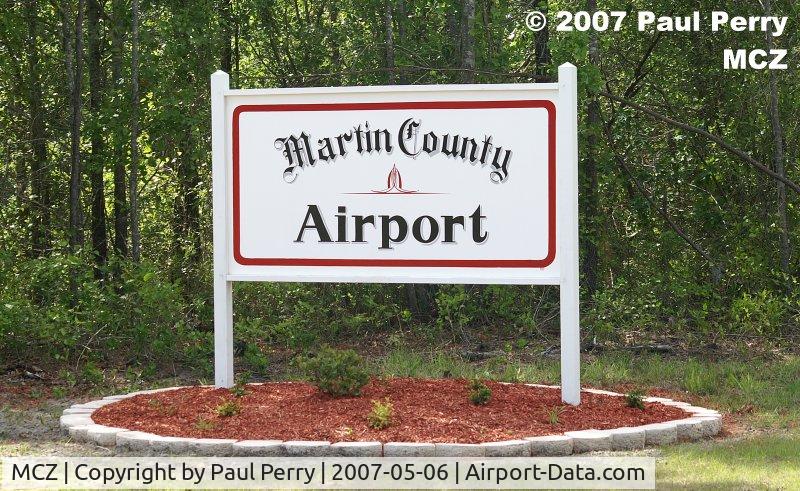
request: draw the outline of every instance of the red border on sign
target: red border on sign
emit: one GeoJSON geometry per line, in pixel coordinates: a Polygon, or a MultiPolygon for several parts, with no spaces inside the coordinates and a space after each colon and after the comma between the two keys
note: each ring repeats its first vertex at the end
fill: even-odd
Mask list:
{"type": "Polygon", "coordinates": [[[377,266],[400,267],[478,267],[501,268],[543,268],[554,262],[556,250],[556,107],[551,101],[541,100],[505,100],[499,101],[386,102],[372,103],[273,104],[267,105],[239,105],[233,111],[232,137],[233,163],[233,255],[236,262],[242,265],[273,266],[377,266]],[[493,108],[542,108],[548,111],[548,254],[544,259],[524,260],[515,260],[405,259],[330,259],[308,258],[250,258],[242,256],[240,248],[239,127],[239,116],[244,112],[315,111],[393,110],[416,109],[491,109],[493,108]]]}

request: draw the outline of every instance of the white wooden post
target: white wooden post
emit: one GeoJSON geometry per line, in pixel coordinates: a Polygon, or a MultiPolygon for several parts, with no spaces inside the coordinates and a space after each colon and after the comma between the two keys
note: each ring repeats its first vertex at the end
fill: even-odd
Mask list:
{"type": "Polygon", "coordinates": [[[577,133],[577,69],[573,64],[565,63],[558,68],[559,102],[557,110],[557,156],[559,164],[557,175],[558,222],[557,226],[559,265],[561,270],[560,291],[561,383],[562,401],[575,406],[580,403],[580,339],[579,316],[579,276],[578,263],[579,259],[578,228],[578,156],[577,133]]]}
{"type": "Polygon", "coordinates": [[[216,71],[211,77],[212,155],[213,230],[214,326],[215,386],[220,387],[230,387],[234,385],[233,355],[232,283],[227,279],[228,269],[227,265],[228,255],[227,208],[228,203],[226,153],[225,92],[229,89],[229,75],[222,71],[216,71]]]}

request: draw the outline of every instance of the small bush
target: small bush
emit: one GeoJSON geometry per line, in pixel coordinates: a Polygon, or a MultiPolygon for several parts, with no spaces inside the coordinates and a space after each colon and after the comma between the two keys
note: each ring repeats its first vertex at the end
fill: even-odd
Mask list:
{"type": "Polygon", "coordinates": [[[371,428],[379,430],[389,427],[392,423],[393,406],[392,405],[388,398],[383,402],[376,400],[372,400],[372,408],[367,417],[368,423],[371,428]]]}
{"type": "Polygon", "coordinates": [[[246,389],[246,385],[251,376],[249,372],[246,372],[241,374],[237,377],[235,385],[229,390],[234,396],[238,398],[243,397],[247,393],[246,389]]]}
{"type": "Polygon", "coordinates": [[[478,379],[475,379],[470,382],[470,391],[469,398],[472,403],[476,405],[484,405],[488,403],[491,396],[491,391],[487,385],[478,379]]]}
{"type": "Polygon", "coordinates": [[[235,401],[226,401],[218,406],[215,410],[216,414],[221,417],[230,417],[240,413],[241,411],[241,407],[239,403],[235,401]]]}
{"type": "Polygon", "coordinates": [[[632,391],[627,393],[625,397],[627,407],[635,408],[643,410],[645,409],[644,402],[644,396],[643,392],[636,390],[638,391],[632,391]]]}
{"type": "Polygon", "coordinates": [[[369,375],[364,366],[364,360],[354,350],[338,350],[327,347],[323,347],[314,357],[303,360],[300,365],[305,373],[320,390],[335,397],[344,396],[357,396],[369,380],[369,375]]]}
{"type": "Polygon", "coordinates": [[[547,411],[549,424],[556,427],[560,422],[560,415],[565,411],[565,407],[561,406],[552,408],[547,411]]]}
{"type": "Polygon", "coordinates": [[[213,422],[201,417],[199,417],[195,424],[195,428],[201,431],[208,431],[213,430],[215,426],[213,422]]]}

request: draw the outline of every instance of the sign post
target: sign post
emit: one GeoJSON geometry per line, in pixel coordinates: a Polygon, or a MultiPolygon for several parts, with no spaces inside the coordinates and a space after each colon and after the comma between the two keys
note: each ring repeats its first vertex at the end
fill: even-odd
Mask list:
{"type": "Polygon", "coordinates": [[[215,384],[223,388],[233,385],[232,281],[265,281],[525,284],[560,285],[562,399],[571,405],[580,403],[579,365],[577,147],[577,69],[570,64],[560,66],[558,84],[528,84],[359,87],[229,90],[228,75],[219,71],[211,76],[214,248],[215,384]]]}

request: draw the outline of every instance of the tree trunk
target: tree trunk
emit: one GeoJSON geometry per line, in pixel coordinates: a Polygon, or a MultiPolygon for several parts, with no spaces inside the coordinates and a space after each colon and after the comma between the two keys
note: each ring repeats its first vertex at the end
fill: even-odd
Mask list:
{"type": "Polygon", "coordinates": [[[473,30],[475,14],[475,0],[462,0],[462,12],[461,35],[462,57],[461,61],[462,75],[462,83],[475,83],[475,58],[473,30]]]}
{"type": "Polygon", "coordinates": [[[132,20],[132,39],[131,72],[131,162],[129,185],[131,244],[131,253],[133,261],[138,262],[140,258],[140,242],[138,196],[138,177],[139,155],[138,143],[139,129],[139,86],[138,82],[139,70],[139,34],[138,30],[139,20],[139,0],[131,0],[132,20]]]}
{"type": "MultiPolygon", "coordinates": [[[[339,10],[337,2],[332,2],[330,6],[329,15],[329,21],[332,27],[331,28],[332,33],[330,37],[331,41],[331,60],[332,72],[340,71],[342,58],[341,53],[341,48],[338,37],[339,33],[338,19],[339,17],[339,10]]],[[[330,77],[330,81],[332,85],[341,84],[342,77],[338,74],[335,74],[330,77]]]]}
{"type": "MultiPolygon", "coordinates": [[[[779,175],[786,178],[783,129],[780,118],[779,99],[776,70],[769,70],[769,113],[773,136],[774,170],[779,175]]],[[[779,226],[780,224],[780,259],[781,271],[787,275],[791,275],[791,248],[787,212],[788,206],[786,188],[783,182],[777,182],[779,226]]],[[[767,28],[766,35],[767,51],[774,49],[774,39],[771,31],[767,28]]],[[[763,0],[764,14],[768,17],[772,15],[771,0],[763,0]]],[[[791,280],[786,287],[791,288],[791,280]]]]}
{"type": "MultiPolygon", "coordinates": [[[[598,211],[597,141],[597,133],[600,124],[599,105],[597,97],[590,87],[588,96],[587,117],[588,126],[585,165],[583,175],[584,187],[583,191],[585,207],[584,221],[587,232],[583,237],[586,255],[584,265],[584,280],[587,288],[588,298],[592,298],[597,289],[597,275],[599,259],[597,244],[599,229],[597,225],[598,211]]],[[[589,41],[589,62],[591,66],[598,67],[600,61],[597,32],[591,31],[589,41]]],[[[596,10],[596,0],[587,0],[587,11],[592,15],[596,10]]]]}
{"type": "Polygon", "coordinates": [[[70,200],[69,253],[77,252],[78,247],[83,245],[83,219],[81,205],[82,165],[80,151],[81,109],[82,68],[83,52],[83,22],[84,0],[79,0],[75,20],[75,35],[74,52],[68,48],[66,55],[68,65],[73,65],[73,74],[70,97],[71,115],[71,154],[70,177],[70,200]]]}
{"type": "MultiPolygon", "coordinates": [[[[401,48],[405,45],[406,33],[405,24],[407,17],[405,0],[397,0],[397,41],[396,45],[400,46],[401,48]]],[[[401,68],[398,72],[398,83],[402,85],[407,84],[407,79],[405,70],[401,68]]]]}
{"type": "MultiPolygon", "coordinates": [[[[535,75],[547,76],[547,69],[551,61],[551,56],[549,48],[549,26],[545,25],[543,29],[534,33],[535,65],[535,75]]],[[[549,10],[547,0],[536,0],[533,6],[533,10],[538,10],[547,15],[549,10]]]]}
{"type": "MultiPolygon", "coordinates": [[[[114,164],[113,168],[114,180],[114,187],[113,191],[114,199],[113,209],[114,221],[114,252],[119,257],[125,257],[127,253],[127,234],[126,183],[126,170],[125,165],[123,135],[119,125],[115,125],[118,127],[115,133],[114,144],[114,164]]],[[[121,19],[124,14],[124,6],[122,0],[112,0],[112,29],[111,36],[112,51],[111,70],[115,95],[120,86],[122,74],[122,54],[123,36],[121,19]]]]}
{"type": "Polygon", "coordinates": [[[32,150],[32,160],[30,177],[32,192],[31,205],[32,217],[31,252],[33,257],[40,257],[47,254],[51,246],[50,219],[50,172],[47,160],[47,154],[45,128],[42,100],[42,88],[39,75],[40,67],[38,40],[38,23],[39,23],[37,2],[33,0],[28,0],[25,5],[25,14],[27,22],[28,35],[27,60],[29,80],[28,102],[30,119],[30,134],[32,150]]]}
{"type": "Polygon", "coordinates": [[[491,10],[491,0],[483,0],[482,5],[482,17],[486,41],[486,60],[488,65],[491,66],[493,57],[494,43],[492,36],[491,23],[492,25],[491,18],[492,15],[491,10]]]}
{"type": "Polygon", "coordinates": [[[396,82],[395,65],[395,53],[394,40],[392,2],[394,0],[384,0],[384,4],[385,10],[384,14],[385,32],[385,59],[388,84],[393,86],[396,82]]]}
{"type": "Polygon", "coordinates": [[[220,8],[221,32],[221,45],[222,49],[221,60],[221,70],[229,74],[232,72],[232,66],[233,52],[231,43],[232,35],[232,0],[222,0],[220,8]]]}
{"type": "MultiPolygon", "coordinates": [[[[91,227],[92,246],[95,262],[94,273],[96,279],[101,280],[105,277],[105,269],[108,259],[108,242],[107,238],[104,184],[104,146],[101,124],[92,124],[91,129],[90,141],[91,149],[91,159],[87,166],[91,189],[91,208],[92,212],[91,227]]],[[[103,80],[105,76],[101,63],[101,37],[99,20],[102,14],[99,0],[88,0],[87,7],[88,51],[89,51],[88,64],[90,91],[90,110],[94,119],[101,118],[103,80]]]]}

